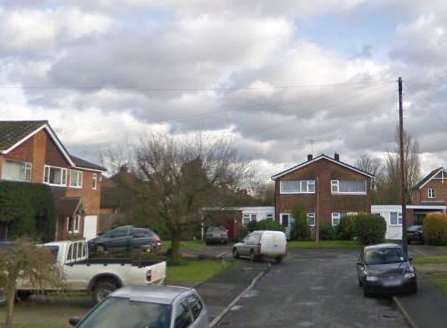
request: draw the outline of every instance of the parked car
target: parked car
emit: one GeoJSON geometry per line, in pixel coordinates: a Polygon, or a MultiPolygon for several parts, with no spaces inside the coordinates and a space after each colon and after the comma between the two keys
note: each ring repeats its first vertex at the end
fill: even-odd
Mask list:
{"type": "Polygon", "coordinates": [[[400,245],[391,243],[387,243],[364,247],[360,255],[357,265],[358,283],[360,287],[363,287],[364,295],[369,296],[373,294],[383,294],[392,295],[405,292],[408,293],[417,293],[417,280],[416,271],[412,264],[410,259],[405,258],[400,245]]]}
{"type": "Polygon", "coordinates": [[[105,252],[109,250],[135,249],[148,250],[153,250],[161,247],[161,241],[159,236],[150,229],[143,228],[139,228],[132,226],[121,226],[108,231],[101,235],[89,241],[89,249],[98,252],[105,252]]]}
{"type": "Polygon", "coordinates": [[[246,236],[241,242],[235,244],[232,251],[234,258],[247,257],[252,261],[265,258],[274,258],[279,264],[287,253],[287,239],[286,234],[280,231],[266,231],[255,231],[246,236]]]}
{"type": "MultiPolygon", "coordinates": [[[[47,243],[39,246],[48,248],[55,255],[55,265],[62,270],[63,278],[63,291],[86,291],[91,293],[94,301],[99,303],[110,293],[119,288],[132,285],[141,287],[150,284],[160,284],[164,282],[166,275],[166,262],[157,260],[148,260],[134,261],[130,259],[90,259],[87,244],[83,239],[79,241],[63,241],[47,243]]],[[[34,292],[34,287],[29,281],[23,280],[18,280],[17,285],[17,290],[19,294],[23,296],[30,295],[34,292]]],[[[48,287],[43,291],[61,291],[61,287],[48,287]]]]}
{"type": "Polygon", "coordinates": [[[229,238],[227,229],[225,227],[221,226],[217,225],[219,226],[209,226],[206,231],[205,236],[205,240],[206,244],[214,244],[212,243],[226,244],[229,242],[229,238]]]}
{"type": "Polygon", "coordinates": [[[106,298],[105,301],[95,307],[90,311],[81,319],[77,317],[71,318],[69,322],[71,326],[79,328],[139,328],[143,327],[154,328],[209,328],[207,310],[203,301],[199,295],[194,289],[181,287],[167,286],[149,286],[144,288],[138,287],[131,287],[123,288],[113,293],[106,298]]]}
{"type": "Polygon", "coordinates": [[[423,226],[421,225],[413,225],[407,228],[407,241],[410,242],[423,242],[423,226]]]}

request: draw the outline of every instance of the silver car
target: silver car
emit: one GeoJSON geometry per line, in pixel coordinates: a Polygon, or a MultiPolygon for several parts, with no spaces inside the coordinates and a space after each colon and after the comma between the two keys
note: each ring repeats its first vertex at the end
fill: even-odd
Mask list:
{"type": "Polygon", "coordinates": [[[207,310],[202,299],[194,289],[174,286],[163,286],[153,285],[142,287],[129,287],[120,289],[111,294],[101,303],[96,306],[81,319],[76,317],[69,320],[70,325],[79,328],[194,328],[209,328],[207,310]]]}

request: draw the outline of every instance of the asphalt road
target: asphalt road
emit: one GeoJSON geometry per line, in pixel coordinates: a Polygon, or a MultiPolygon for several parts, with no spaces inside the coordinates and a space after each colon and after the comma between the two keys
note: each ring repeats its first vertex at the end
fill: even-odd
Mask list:
{"type": "Polygon", "coordinates": [[[394,328],[407,326],[400,314],[390,299],[370,298],[364,298],[361,288],[357,286],[355,267],[358,252],[347,250],[292,250],[282,264],[272,266],[270,270],[251,291],[242,297],[240,301],[222,320],[218,326],[235,328],[242,327],[246,328],[257,327],[281,328],[292,327],[329,327],[333,328],[348,327],[394,328]]]}

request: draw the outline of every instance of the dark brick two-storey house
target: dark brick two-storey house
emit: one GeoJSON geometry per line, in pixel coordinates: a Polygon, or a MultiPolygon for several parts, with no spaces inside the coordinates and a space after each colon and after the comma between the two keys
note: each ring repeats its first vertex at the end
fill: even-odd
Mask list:
{"type": "Polygon", "coordinates": [[[279,173],[271,177],[275,182],[275,220],[288,228],[292,218],[291,214],[293,207],[297,204],[302,204],[307,214],[309,226],[315,226],[317,219],[320,224],[328,224],[337,225],[343,216],[362,212],[369,213],[371,207],[370,190],[374,176],[370,174],[341,161],[337,153],[333,158],[323,155],[314,158],[308,154],[308,160],[279,173]]]}
{"type": "Polygon", "coordinates": [[[55,240],[71,238],[92,238],[96,233],[100,208],[102,173],[106,170],[102,167],[79,158],[70,154],[58,138],[56,134],[47,121],[0,121],[0,180],[16,181],[47,184],[51,187],[55,200],[57,218],[55,240]]]}

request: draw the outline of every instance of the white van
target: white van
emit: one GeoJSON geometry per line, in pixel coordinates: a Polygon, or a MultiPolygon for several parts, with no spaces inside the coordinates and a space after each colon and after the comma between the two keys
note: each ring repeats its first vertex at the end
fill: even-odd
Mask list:
{"type": "Polygon", "coordinates": [[[278,231],[254,231],[246,236],[241,242],[237,243],[233,246],[233,258],[248,257],[252,261],[263,258],[270,258],[274,259],[279,263],[287,254],[287,239],[285,233],[278,231]]]}

